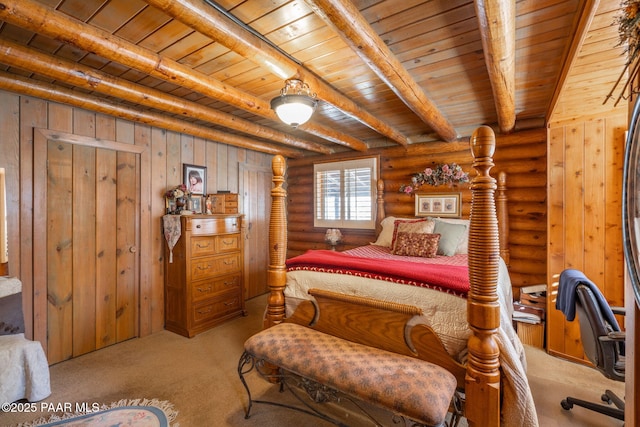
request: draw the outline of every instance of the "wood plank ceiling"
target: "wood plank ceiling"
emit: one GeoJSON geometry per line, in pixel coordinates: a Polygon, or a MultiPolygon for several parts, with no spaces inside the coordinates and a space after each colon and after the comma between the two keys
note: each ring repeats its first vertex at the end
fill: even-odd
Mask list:
{"type": "Polygon", "coordinates": [[[294,157],[348,150],[365,151],[370,147],[448,141],[465,138],[479,125],[486,124],[505,134],[521,128],[542,127],[552,120],[565,120],[586,114],[597,114],[612,109],[614,102],[602,103],[625,65],[613,20],[619,7],[619,0],[524,0],[515,2],[495,0],[221,0],[85,0],[0,0],[0,89],[42,97],[242,147],[294,157]],[[302,78],[320,98],[319,107],[311,121],[295,130],[279,122],[269,107],[269,100],[278,95],[286,78],[302,78]]]}

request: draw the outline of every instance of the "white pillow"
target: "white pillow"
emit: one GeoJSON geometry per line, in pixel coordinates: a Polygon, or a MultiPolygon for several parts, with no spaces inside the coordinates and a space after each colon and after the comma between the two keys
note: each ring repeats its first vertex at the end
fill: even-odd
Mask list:
{"type": "Polygon", "coordinates": [[[390,247],[393,238],[394,228],[394,223],[397,217],[389,216],[381,220],[381,225],[382,229],[376,241],[370,244],[381,246],[390,247]]]}
{"type": "Polygon", "coordinates": [[[467,254],[468,252],[469,229],[470,221],[469,219],[452,218],[442,217],[432,217],[432,219],[436,219],[445,222],[455,224],[461,224],[466,225],[466,229],[460,241],[459,242],[455,251],[455,254],[467,254]]]}

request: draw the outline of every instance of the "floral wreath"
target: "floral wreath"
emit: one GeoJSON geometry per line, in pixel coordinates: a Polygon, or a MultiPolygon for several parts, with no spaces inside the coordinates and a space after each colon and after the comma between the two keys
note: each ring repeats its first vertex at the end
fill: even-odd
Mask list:
{"type": "Polygon", "coordinates": [[[436,186],[448,184],[450,185],[469,182],[469,177],[468,173],[464,172],[461,166],[456,163],[446,164],[438,164],[433,167],[428,167],[424,169],[424,171],[412,174],[411,183],[400,185],[399,192],[407,194],[412,194],[422,185],[429,185],[436,186]]]}

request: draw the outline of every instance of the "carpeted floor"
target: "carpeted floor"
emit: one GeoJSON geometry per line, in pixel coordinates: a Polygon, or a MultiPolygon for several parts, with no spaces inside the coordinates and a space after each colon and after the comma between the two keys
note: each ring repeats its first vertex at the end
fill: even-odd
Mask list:
{"type": "MultiPolygon", "coordinates": [[[[248,301],[249,316],[236,319],[190,339],[165,331],[144,338],[132,340],[61,363],[51,366],[52,395],[43,402],[48,407],[70,402],[74,405],[78,402],[105,404],[123,399],[147,398],[170,401],[179,413],[175,421],[182,427],[221,426],[256,427],[311,426],[331,425],[317,419],[291,411],[264,405],[255,406],[250,419],[243,419],[248,397],[237,375],[237,365],[244,341],[251,335],[261,329],[266,295],[248,301]]],[[[604,388],[611,388],[623,396],[624,384],[609,381],[593,369],[549,356],[544,351],[528,346],[529,378],[542,427],[571,426],[607,427],[623,426],[622,422],[576,407],[571,411],[564,411],[560,406],[560,400],[568,394],[598,401],[604,388]]],[[[47,415],[47,410],[36,413],[0,414],[0,426],[11,426],[47,415]]],[[[251,383],[255,397],[278,395],[276,387],[257,378],[251,383]]],[[[350,417],[350,425],[364,425],[359,420],[350,417]]]]}

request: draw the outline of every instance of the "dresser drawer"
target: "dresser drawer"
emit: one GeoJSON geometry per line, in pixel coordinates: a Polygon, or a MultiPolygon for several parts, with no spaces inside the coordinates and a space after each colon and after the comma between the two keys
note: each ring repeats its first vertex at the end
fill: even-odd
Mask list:
{"type": "Polygon", "coordinates": [[[225,315],[234,312],[241,310],[241,295],[239,290],[236,292],[232,292],[221,295],[212,299],[197,303],[193,305],[193,320],[195,324],[207,322],[208,321],[225,315]]]}
{"type": "Polygon", "coordinates": [[[191,240],[191,256],[194,257],[213,255],[216,253],[216,238],[213,236],[194,236],[191,240]]]}
{"type": "Polygon", "coordinates": [[[191,280],[193,281],[236,272],[241,270],[240,253],[223,256],[202,258],[193,260],[191,262],[191,280]]]}
{"type": "Polygon", "coordinates": [[[233,214],[238,213],[238,208],[237,203],[229,203],[225,205],[225,213],[228,214],[233,214]]]}
{"type": "Polygon", "coordinates": [[[240,234],[230,234],[228,235],[221,235],[215,237],[215,241],[216,253],[223,253],[237,251],[240,249],[240,234]]]}
{"type": "Polygon", "coordinates": [[[216,258],[216,266],[217,274],[226,274],[241,271],[241,258],[239,253],[222,257],[216,258]]]}
{"type": "Polygon", "coordinates": [[[233,289],[237,291],[240,287],[241,279],[241,274],[235,274],[207,280],[195,282],[192,285],[192,299],[194,302],[209,298],[217,294],[229,291],[233,289]]]}
{"type": "Polygon", "coordinates": [[[191,231],[192,236],[239,232],[240,228],[240,223],[237,217],[215,218],[199,217],[197,218],[188,218],[186,221],[186,229],[191,231]]]}
{"type": "Polygon", "coordinates": [[[224,213],[229,214],[239,213],[238,212],[238,194],[228,194],[225,196],[225,200],[224,213]]]}

